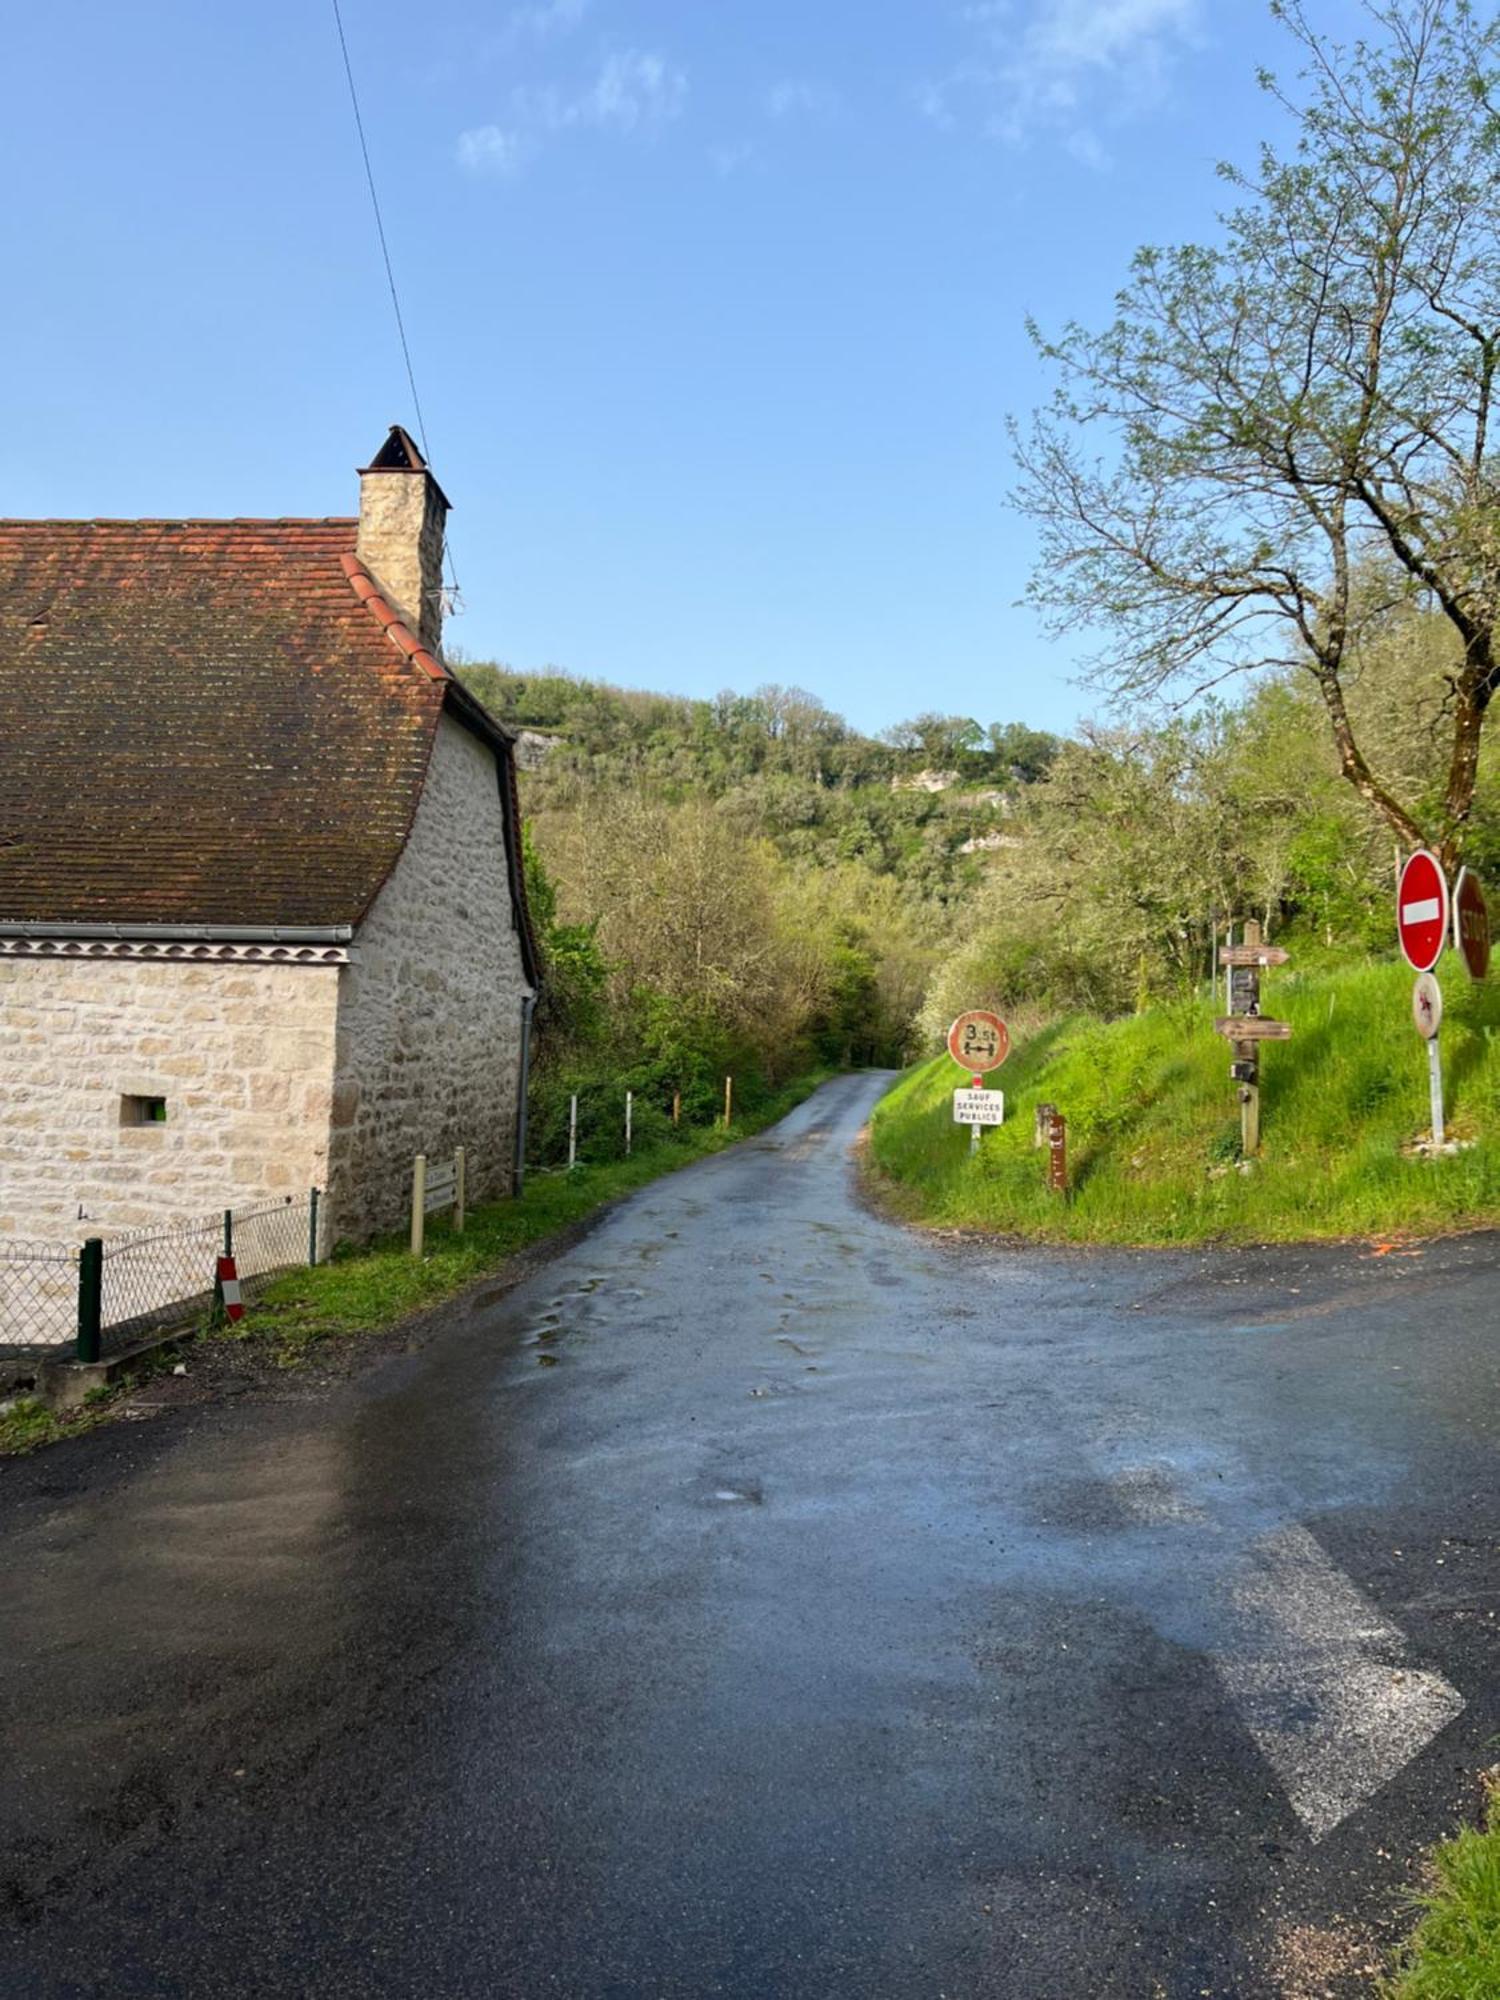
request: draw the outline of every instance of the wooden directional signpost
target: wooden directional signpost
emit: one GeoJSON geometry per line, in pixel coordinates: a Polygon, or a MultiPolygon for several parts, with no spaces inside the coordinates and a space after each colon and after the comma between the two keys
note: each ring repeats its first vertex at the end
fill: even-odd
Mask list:
{"type": "Polygon", "coordinates": [[[985,1088],[985,1076],[1002,1065],[1010,1052],[1010,1037],[1005,1023],[998,1015],[985,1011],[975,1011],[959,1016],[948,1033],[948,1050],[954,1061],[972,1077],[972,1087],[954,1092],[954,1122],[971,1128],[970,1157],[979,1152],[981,1129],[1004,1123],[1004,1093],[985,1088]]]}
{"type": "Polygon", "coordinates": [[[1232,1044],[1231,1080],[1237,1084],[1241,1113],[1241,1148],[1244,1159],[1253,1158],[1260,1150],[1260,1042],[1291,1039],[1292,1031],[1290,1024],[1260,1016],[1260,975],[1263,970],[1290,962],[1286,950],[1261,944],[1261,925],[1253,921],[1245,923],[1243,944],[1222,948],[1219,962],[1228,970],[1229,1014],[1216,1020],[1216,1031],[1232,1044]]]}

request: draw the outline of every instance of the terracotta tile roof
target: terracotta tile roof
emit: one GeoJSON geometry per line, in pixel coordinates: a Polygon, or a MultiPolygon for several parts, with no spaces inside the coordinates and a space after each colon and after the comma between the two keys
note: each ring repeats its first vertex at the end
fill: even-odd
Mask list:
{"type": "Polygon", "coordinates": [[[400,853],[416,807],[440,713],[446,704],[509,759],[507,735],[395,621],[354,559],[354,519],[255,521],[0,521],[0,922],[329,926],[359,921],[400,853]]]}

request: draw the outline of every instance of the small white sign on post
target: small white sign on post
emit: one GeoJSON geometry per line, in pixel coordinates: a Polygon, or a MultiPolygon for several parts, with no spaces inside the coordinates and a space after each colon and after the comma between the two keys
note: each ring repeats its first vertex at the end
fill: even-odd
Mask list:
{"type": "Polygon", "coordinates": [[[464,1231],[466,1212],[466,1152],[460,1146],[450,1160],[429,1164],[425,1155],[418,1155],[414,1162],[412,1185],[411,1254],[419,1258],[423,1253],[425,1237],[425,1219],[428,1214],[451,1207],[453,1211],[453,1227],[458,1234],[464,1231]]]}
{"type": "Polygon", "coordinates": [[[1003,1125],[1005,1113],[1004,1091],[979,1088],[960,1088],[954,1092],[954,1123],[976,1127],[998,1127],[1003,1125]]]}

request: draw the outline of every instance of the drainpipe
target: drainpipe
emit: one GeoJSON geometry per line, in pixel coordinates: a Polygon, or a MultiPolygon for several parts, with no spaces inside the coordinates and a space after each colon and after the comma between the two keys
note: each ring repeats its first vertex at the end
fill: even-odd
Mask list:
{"type": "Polygon", "coordinates": [[[525,1159],[528,1121],[529,1067],[532,1017],[536,1001],[535,994],[528,994],[522,1002],[521,1044],[513,1192],[517,1198],[523,1193],[525,1181],[525,1159]]]}

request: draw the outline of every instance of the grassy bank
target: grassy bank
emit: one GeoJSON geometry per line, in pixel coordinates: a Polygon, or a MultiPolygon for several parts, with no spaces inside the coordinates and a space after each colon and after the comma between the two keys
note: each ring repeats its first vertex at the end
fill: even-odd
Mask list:
{"type": "Polygon", "coordinates": [[[1494,1823],[1500,1802],[1494,1782],[1489,1787],[1489,1827],[1466,1830],[1439,1847],[1432,1856],[1432,1886],[1423,1898],[1423,1917],[1402,1958],[1397,1975],[1384,1989],[1389,2000],[1471,2000],[1500,1995],[1500,1834],[1494,1823]]]}
{"type": "Polygon", "coordinates": [[[967,1158],[967,1134],[951,1123],[951,1091],[962,1080],[946,1056],[907,1074],[878,1109],[872,1134],[872,1158],[913,1220],[1060,1240],[1162,1245],[1219,1239],[1265,1241],[1397,1231],[1435,1231],[1500,1220],[1500,990],[1472,986],[1450,958],[1442,975],[1448,1008],[1442,1038],[1450,1136],[1464,1143],[1455,1157],[1415,1158],[1410,1147],[1429,1125],[1425,1053],[1410,1019],[1410,971],[1390,964],[1273,975],[1266,981],[1264,1012],[1292,1022],[1293,1041],[1269,1046],[1262,1070],[1263,1154],[1248,1172],[1239,1171],[1239,1117],[1226,1044],[1213,1033],[1211,1002],[1110,1022],[1074,1017],[1023,1038],[998,1078],[1007,1095],[1007,1126],[986,1136],[979,1161],[967,1158]],[[1042,1157],[1033,1147],[1033,1110],[1043,1100],[1067,1115],[1074,1193],[1065,1203],[1045,1192],[1042,1157]]]}

